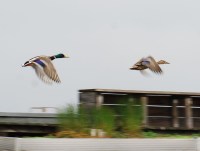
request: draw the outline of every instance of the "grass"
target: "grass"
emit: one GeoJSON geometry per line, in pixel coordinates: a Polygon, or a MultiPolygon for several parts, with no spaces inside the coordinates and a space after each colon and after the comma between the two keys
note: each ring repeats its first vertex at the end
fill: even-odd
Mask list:
{"type": "Polygon", "coordinates": [[[90,117],[92,118],[92,122],[90,126],[90,128],[99,129],[101,129],[105,131],[109,136],[112,135],[112,134],[115,129],[115,120],[114,113],[111,109],[104,107],[100,107],[102,108],[98,108],[92,109],[92,115],[90,117]]]}
{"type": "Polygon", "coordinates": [[[146,131],[148,132],[143,132],[143,137],[146,138],[173,138],[182,139],[193,138],[200,137],[200,133],[183,134],[181,133],[165,133],[165,134],[152,131],[146,131]]]}
{"type": "MultiPolygon", "coordinates": [[[[100,129],[104,131],[106,135],[105,137],[114,138],[189,138],[200,137],[200,133],[187,134],[173,133],[169,133],[165,134],[152,131],[143,131],[141,126],[142,124],[142,108],[140,102],[137,100],[132,100],[128,98],[124,98],[124,100],[119,100],[122,102],[129,102],[122,106],[118,106],[116,111],[112,108],[108,108],[104,106],[100,108],[93,108],[87,109],[81,106],[77,108],[71,105],[66,106],[65,108],[61,109],[58,115],[59,127],[58,132],[54,136],[58,137],[79,138],[86,138],[90,137],[90,129],[100,129]]],[[[52,135],[49,137],[53,137],[52,135]]]]}
{"type": "Polygon", "coordinates": [[[122,119],[124,123],[123,127],[124,131],[125,132],[131,136],[139,136],[137,137],[141,136],[141,131],[142,131],[141,127],[142,119],[142,108],[140,102],[136,100],[131,100],[133,101],[128,101],[128,104],[127,102],[125,109],[124,107],[122,119]]]}
{"type": "Polygon", "coordinates": [[[59,111],[58,115],[59,127],[60,130],[71,130],[80,132],[84,131],[88,124],[87,118],[85,112],[84,114],[84,110],[80,109],[76,109],[74,106],[70,105],[67,106],[59,111]]]}
{"type": "Polygon", "coordinates": [[[101,129],[104,131],[110,136],[115,128],[115,124],[114,115],[112,111],[112,110],[105,108],[94,108],[89,111],[83,107],[80,106],[77,110],[74,106],[70,105],[68,105],[68,106],[61,110],[60,111],[58,115],[59,127],[59,132],[55,135],[58,137],[65,137],[63,136],[70,137],[89,137],[90,135],[90,129],[101,129]]]}
{"type": "Polygon", "coordinates": [[[95,107],[87,109],[83,106],[79,106],[78,110],[74,106],[70,105],[67,106],[61,110],[60,111],[58,115],[59,127],[59,131],[57,134],[58,137],[62,137],[64,136],[71,137],[76,136],[77,138],[77,133],[84,137],[87,136],[84,134],[90,135],[90,129],[100,129],[104,131],[106,135],[106,137],[123,137],[121,138],[128,137],[141,137],[142,132],[141,130],[142,112],[141,107],[139,103],[141,101],[133,100],[129,99],[128,97],[124,97],[123,99],[119,99],[119,103],[120,102],[125,104],[121,107],[117,108],[117,110],[103,106],[99,108],[95,108],[95,107]]]}

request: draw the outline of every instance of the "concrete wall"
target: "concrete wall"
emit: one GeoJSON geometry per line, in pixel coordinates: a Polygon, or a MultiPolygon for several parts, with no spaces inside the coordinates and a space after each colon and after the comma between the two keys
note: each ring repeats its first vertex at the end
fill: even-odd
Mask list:
{"type": "Polygon", "coordinates": [[[17,141],[18,139],[17,138],[5,137],[0,137],[0,151],[15,151],[17,146],[17,141]]]}
{"type": "Polygon", "coordinates": [[[4,137],[0,138],[0,151],[55,151],[200,151],[200,139],[89,139],[65,139],[39,138],[11,138],[4,137]]]}

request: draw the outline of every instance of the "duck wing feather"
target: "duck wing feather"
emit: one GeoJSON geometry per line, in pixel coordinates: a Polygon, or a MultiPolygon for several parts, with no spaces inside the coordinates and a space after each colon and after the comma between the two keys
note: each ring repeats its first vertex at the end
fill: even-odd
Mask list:
{"type": "Polygon", "coordinates": [[[54,66],[49,58],[50,57],[45,56],[41,56],[38,58],[41,58],[39,59],[45,63],[45,66],[43,68],[45,74],[52,80],[58,83],[60,83],[61,82],[56,70],[54,66]]]}
{"type": "Polygon", "coordinates": [[[156,73],[162,73],[162,71],[160,67],[153,57],[150,56],[146,58],[143,58],[141,62],[143,63],[141,64],[147,67],[152,71],[156,73]]]}
{"type": "Polygon", "coordinates": [[[41,66],[34,62],[33,62],[32,66],[35,71],[36,74],[39,78],[40,79],[44,82],[48,84],[52,84],[53,81],[47,76],[41,66]]]}

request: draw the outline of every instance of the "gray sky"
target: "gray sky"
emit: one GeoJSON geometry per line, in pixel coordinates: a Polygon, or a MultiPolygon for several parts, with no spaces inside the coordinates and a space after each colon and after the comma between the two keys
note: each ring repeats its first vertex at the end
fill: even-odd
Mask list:
{"type": "Polygon", "coordinates": [[[200,16],[200,1],[196,0],[191,1],[185,0],[122,0],[22,0],[14,1],[0,0],[0,27],[1,77],[0,81],[1,85],[0,101],[1,101],[0,111],[17,112],[27,112],[31,106],[51,106],[60,107],[69,103],[77,103],[78,99],[78,90],[88,88],[101,88],[122,89],[145,90],[189,91],[196,92],[200,92],[200,70],[198,66],[200,62],[200,16]],[[70,59],[60,59],[53,62],[62,81],[62,84],[55,84],[51,86],[45,84],[38,79],[32,68],[22,68],[21,65],[30,58],[39,55],[53,55],[62,52],[68,54],[70,59]],[[156,60],[163,59],[171,63],[170,65],[163,65],[164,75],[159,76],[149,72],[150,77],[145,77],[136,71],[130,71],[128,68],[141,58],[149,55],[154,56],[156,60]]]}

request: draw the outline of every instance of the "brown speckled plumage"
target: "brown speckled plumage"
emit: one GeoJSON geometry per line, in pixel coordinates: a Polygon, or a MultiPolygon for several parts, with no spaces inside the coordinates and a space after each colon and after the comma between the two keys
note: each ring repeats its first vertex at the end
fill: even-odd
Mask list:
{"type": "Polygon", "coordinates": [[[130,69],[131,70],[137,70],[142,71],[148,68],[153,72],[156,73],[162,73],[162,69],[160,68],[159,64],[169,64],[169,63],[163,60],[161,60],[157,62],[155,60],[152,56],[148,56],[148,57],[140,59],[140,60],[133,65],[130,69]]]}

